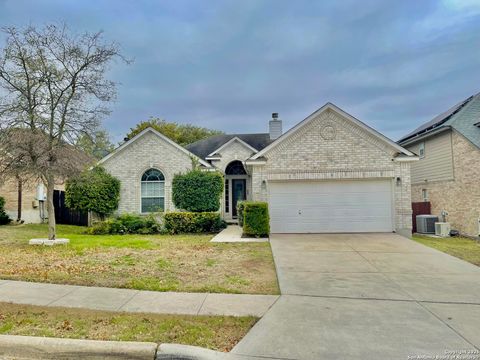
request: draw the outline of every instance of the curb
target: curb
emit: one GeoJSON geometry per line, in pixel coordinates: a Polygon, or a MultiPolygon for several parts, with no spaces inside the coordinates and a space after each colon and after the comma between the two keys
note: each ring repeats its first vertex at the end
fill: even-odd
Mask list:
{"type": "Polygon", "coordinates": [[[175,360],[173,359],[182,360],[239,360],[241,359],[246,360],[246,358],[242,356],[237,355],[230,353],[225,353],[211,350],[194,346],[183,345],[179,344],[161,344],[158,348],[156,360],[175,360]]]}
{"type": "Polygon", "coordinates": [[[55,338],[11,335],[0,335],[0,359],[5,360],[37,359],[46,360],[86,359],[91,360],[109,359],[154,360],[233,360],[246,359],[245,357],[229,353],[220,352],[198,347],[178,344],[159,344],[148,342],[129,342],[55,338]]]}
{"type": "Polygon", "coordinates": [[[155,359],[158,346],[156,343],[138,342],[104,341],[75,339],[51,338],[26,336],[0,335],[0,359],[6,358],[25,359],[86,359],[90,360],[105,359],[116,359],[151,360],[155,359]]]}

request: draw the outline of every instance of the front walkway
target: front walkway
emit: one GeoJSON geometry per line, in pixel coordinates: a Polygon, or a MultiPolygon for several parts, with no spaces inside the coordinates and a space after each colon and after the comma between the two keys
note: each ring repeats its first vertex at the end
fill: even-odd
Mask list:
{"type": "Polygon", "coordinates": [[[242,237],[242,228],[237,225],[228,225],[225,229],[212,238],[211,242],[223,242],[227,243],[238,242],[267,242],[270,240],[267,238],[246,238],[242,237]]]}
{"type": "Polygon", "coordinates": [[[277,300],[279,296],[271,295],[225,294],[160,292],[110,288],[50,284],[18,281],[0,280],[0,302],[7,302],[32,305],[80,308],[97,310],[168,314],[201,315],[252,316],[261,317],[277,300]]]}
{"type": "Polygon", "coordinates": [[[233,350],[234,354],[261,357],[265,359],[313,360],[322,359],[409,359],[430,357],[480,360],[480,268],[468,263],[395,234],[347,234],[313,235],[273,235],[270,239],[277,270],[282,296],[233,350]],[[468,355],[448,356],[448,354],[459,354],[462,350],[473,351],[468,355]]]}

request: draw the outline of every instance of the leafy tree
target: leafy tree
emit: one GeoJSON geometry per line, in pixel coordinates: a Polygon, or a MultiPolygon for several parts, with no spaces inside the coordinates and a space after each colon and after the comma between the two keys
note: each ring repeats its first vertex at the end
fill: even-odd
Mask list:
{"type": "Polygon", "coordinates": [[[196,170],[192,170],[184,174],[179,174],[175,175],[172,184],[172,198],[175,206],[180,209],[192,212],[212,212],[217,211],[220,207],[220,197],[223,191],[223,177],[220,172],[215,172],[196,170]]]}
{"type": "Polygon", "coordinates": [[[76,142],[76,146],[87,154],[98,160],[99,160],[113,151],[115,147],[110,141],[108,133],[102,129],[96,131],[91,134],[86,133],[82,135],[78,138],[76,142]]]}
{"type": "Polygon", "coordinates": [[[63,157],[64,150],[75,144],[79,137],[86,133],[91,134],[97,129],[100,119],[109,112],[107,105],[115,97],[115,83],[105,77],[109,65],[116,57],[124,60],[119,51],[119,46],[115,43],[107,43],[103,41],[101,32],[95,33],[71,34],[66,26],[48,25],[39,29],[33,26],[20,29],[13,27],[5,28],[6,44],[0,56],[0,126],[5,129],[0,140],[0,159],[8,157],[8,164],[2,166],[1,171],[5,173],[11,170],[22,173],[28,173],[42,179],[47,188],[48,234],[49,239],[55,239],[56,231],[53,198],[55,181],[60,176],[69,176],[79,171],[74,157],[63,157]],[[17,146],[8,133],[10,129],[23,129],[21,135],[25,138],[24,151],[18,151],[17,146]]]}
{"type": "Polygon", "coordinates": [[[117,209],[120,197],[120,181],[111,175],[102,167],[97,166],[88,171],[85,171],[78,176],[67,180],[65,190],[65,202],[68,208],[84,211],[91,211],[103,216],[110,215],[113,211],[117,209]]]}
{"type": "Polygon", "coordinates": [[[151,118],[147,121],[141,122],[129,130],[131,131],[127,134],[126,139],[130,139],[145,129],[149,127],[153,128],[177,143],[182,146],[190,144],[196,141],[204,139],[214,135],[223,134],[223,132],[202,127],[195,126],[190,124],[179,124],[175,122],[168,122],[165,120],[157,118],[151,118]]]}

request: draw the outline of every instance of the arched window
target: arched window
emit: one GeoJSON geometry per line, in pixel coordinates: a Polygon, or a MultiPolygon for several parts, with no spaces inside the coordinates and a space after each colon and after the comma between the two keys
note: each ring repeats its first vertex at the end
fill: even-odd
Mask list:
{"type": "Polygon", "coordinates": [[[151,212],[164,211],[164,203],[165,191],[164,187],[165,181],[164,175],[159,170],[151,168],[146,171],[142,176],[141,181],[141,212],[144,213],[151,212]]]}
{"type": "Polygon", "coordinates": [[[245,175],[247,174],[243,165],[241,161],[231,161],[233,162],[229,163],[225,170],[225,174],[228,175],[245,175]]]}

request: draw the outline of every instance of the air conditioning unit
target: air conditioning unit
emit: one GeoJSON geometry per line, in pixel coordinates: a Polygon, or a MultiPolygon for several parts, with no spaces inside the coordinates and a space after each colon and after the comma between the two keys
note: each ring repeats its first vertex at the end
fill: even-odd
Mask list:
{"type": "Polygon", "coordinates": [[[451,227],[450,228],[450,223],[446,222],[436,222],[435,225],[435,235],[444,237],[448,237],[450,233],[451,227]]]}
{"type": "Polygon", "coordinates": [[[417,215],[416,218],[417,233],[430,234],[435,234],[435,223],[438,222],[438,216],[432,215],[417,215]]]}

